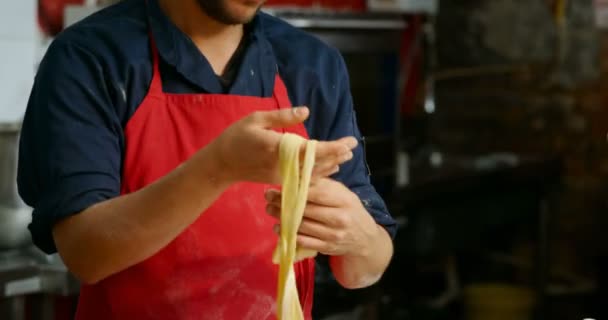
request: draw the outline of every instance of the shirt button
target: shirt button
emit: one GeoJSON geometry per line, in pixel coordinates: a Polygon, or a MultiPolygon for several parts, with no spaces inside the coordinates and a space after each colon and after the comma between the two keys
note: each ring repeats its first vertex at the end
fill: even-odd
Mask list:
{"type": "Polygon", "coordinates": [[[253,77],[255,74],[254,70],[252,68],[250,71],[251,76],[253,77]]]}

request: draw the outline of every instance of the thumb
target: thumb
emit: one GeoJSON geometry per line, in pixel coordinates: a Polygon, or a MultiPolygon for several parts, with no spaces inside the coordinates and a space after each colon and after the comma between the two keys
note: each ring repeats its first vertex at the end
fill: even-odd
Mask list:
{"type": "Polygon", "coordinates": [[[261,126],[265,128],[283,128],[292,126],[302,122],[308,118],[309,112],[308,107],[294,107],[279,110],[271,111],[263,111],[254,113],[250,118],[250,121],[257,125],[261,126]]]}

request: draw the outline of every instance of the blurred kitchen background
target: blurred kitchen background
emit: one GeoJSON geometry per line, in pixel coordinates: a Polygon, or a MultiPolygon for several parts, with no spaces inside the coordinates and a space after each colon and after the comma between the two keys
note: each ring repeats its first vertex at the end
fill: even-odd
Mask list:
{"type": "MultiPolygon", "coordinates": [[[[372,288],[356,291],[340,290],[320,260],[316,293],[315,319],[390,319],[511,320],[608,319],[608,96],[608,0],[269,0],[265,10],[315,35],[341,50],[349,67],[353,96],[374,182],[400,224],[394,260],[383,280],[372,288]]],[[[0,320],[71,320],[78,294],[78,283],[67,273],[58,256],[46,256],[32,247],[26,227],[31,215],[15,191],[15,161],[19,127],[38,62],[55,35],[68,25],[114,1],[64,0],[4,0],[0,1],[0,215],[0,320]]]]}

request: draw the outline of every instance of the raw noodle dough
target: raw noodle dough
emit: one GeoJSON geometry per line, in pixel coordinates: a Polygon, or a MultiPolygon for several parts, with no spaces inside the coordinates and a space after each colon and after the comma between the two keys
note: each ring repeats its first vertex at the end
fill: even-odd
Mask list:
{"type": "Polygon", "coordinates": [[[280,171],[282,179],[282,200],[280,222],[281,226],[279,240],[273,256],[273,262],[279,264],[279,271],[277,305],[277,320],[303,320],[304,317],[298,295],[293,264],[298,261],[307,258],[316,256],[317,252],[298,248],[296,244],[297,232],[302,221],[307,199],[311,175],[315,160],[315,152],[317,141],[305,139],[295,134],[286,133],[282,137],[279,150],[280,166],[280,171]],[[302,143],[306,143],[306,150],[301,170],[300,168],[299,151],[302,143]]]}

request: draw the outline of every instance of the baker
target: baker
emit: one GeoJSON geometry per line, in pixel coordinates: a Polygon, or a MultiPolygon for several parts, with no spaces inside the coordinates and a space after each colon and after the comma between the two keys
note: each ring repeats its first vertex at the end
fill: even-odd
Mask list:
{"type": "MultiPolygon", "coordinates": [[[[370,181],[351,98],[346,67],[338,51],[282,21],[258,11],[264,0],[125,0],[92,15],[61,33],[53,42],[40,64],[24,119],[20,145],[18,181],[21,196],[34,210],[30,230],[35,244],[46,253],[58,252],[71,272],[82,281],[76,319],[96,320],[121,319],[274,319],[277,270],[271,258],[276,243],[280,205],[278,147],[283,131],[319,140],[314,175],[303,222],[299,230],[298,245],[329,257],[329,265],[337,281],[346,288],[360,288],[373,284],[382,276],[392,255],[395,223],[370,181]]],[[[307,319],[311,315],[315,260],[310,258],[295,265],[298,291],[307,319]]]]}

